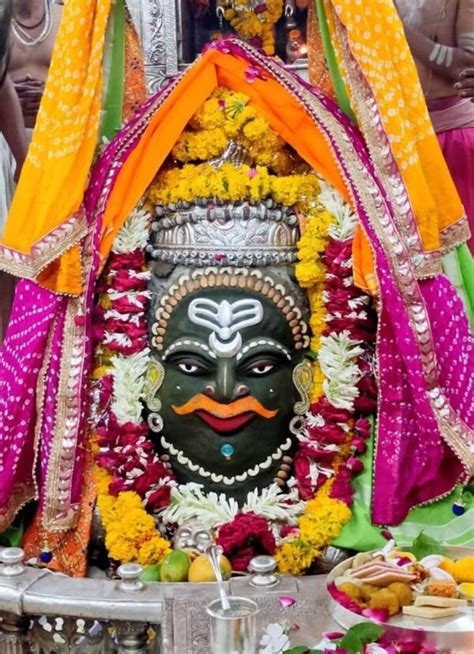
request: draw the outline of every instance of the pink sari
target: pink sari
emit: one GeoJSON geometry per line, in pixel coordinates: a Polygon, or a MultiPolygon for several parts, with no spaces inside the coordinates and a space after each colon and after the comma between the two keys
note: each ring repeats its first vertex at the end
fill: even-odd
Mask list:
{"type": "Polygon", "coordinates": [[[474,255],[474,104],[468,99],[462,99],[457,96],[452,96],[428,101],[430,116],[442,150],[461,199],[465,208],[469,223],[471,235],[468,245],[472,254],[474,255]]]}

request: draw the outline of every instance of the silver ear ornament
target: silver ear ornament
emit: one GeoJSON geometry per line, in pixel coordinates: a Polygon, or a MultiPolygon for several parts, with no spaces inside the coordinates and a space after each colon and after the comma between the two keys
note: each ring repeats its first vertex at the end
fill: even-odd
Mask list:
{"type": "Polygon", "coordinates": [[[311,392],[313,381],[313,371],[311,362],[304,358],[293,370],[292,379],[301,399],[294,404],[294,412],[296,416],[303,416],[308,412],[311,402],[311,392]]]}

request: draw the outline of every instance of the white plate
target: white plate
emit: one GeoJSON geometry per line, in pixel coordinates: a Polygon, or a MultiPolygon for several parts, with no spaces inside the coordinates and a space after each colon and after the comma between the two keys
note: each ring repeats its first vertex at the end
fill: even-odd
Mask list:
{"type": "MultiPolygon", "coordinates": [[[[435,647],[439,650],[447,650],[457,654],[474,654],[474,608],[470,606],[461,611],[458,615],[448,618],[432,620],[398,614],[388,619],[384,626],[388,635],[394,638],[419,642],[423,642],[428,646],[435,647]]],[[[345,630],[358,623],[368,621],[367,617],[359,615],[343,607],[331,597],[331,602],[333,617],[345,630]]],[[[328,585],[344,574],[352,565],[353,557],[344,561],[334,568],[328,576],[328,585]]],[[[458,559],[474,555],[474,548],[462,547],[449,547],[445,549],[448,555],[454,559],[458,559]]]]}

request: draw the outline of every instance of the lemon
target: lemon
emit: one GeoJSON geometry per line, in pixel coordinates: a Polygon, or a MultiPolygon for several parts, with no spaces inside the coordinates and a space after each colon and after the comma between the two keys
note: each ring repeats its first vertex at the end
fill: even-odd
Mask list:
{"type": "MultiPolygon", "coordinates": [[[[196,583],[203,582],[214,582],[216,580],[210,561],[206,555],[200,555],[192,562],[189,570],[188,581],[196,583]]],[[[220,562],[220,566],[223,578],[225,580],[229,579],[232,573],[232,568],[230,563],[226,557],[222,556],[220,562]]]]}

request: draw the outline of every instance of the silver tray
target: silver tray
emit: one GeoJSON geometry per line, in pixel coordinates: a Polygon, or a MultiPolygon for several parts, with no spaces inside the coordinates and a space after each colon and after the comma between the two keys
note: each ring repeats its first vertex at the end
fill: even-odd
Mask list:
{"type": "MultiPolygon", "coordinates": [[[[395,640],[419,642],[436,649],[441,652],[450,652],[457,654],[474,654],[474,608],[471,603],[467,608],[462,609],[459,615],[447,618],[432,620],[398,614],[392,617],[383,625],[388,636],[395,640]]],[[[370,619],[357,614],[343,607],[331,597],[332,614],[337,623],[346,630],[358,623],[366,621],[370,619]]],[[[336,578],[343,575],[352,565],[353,557],[344,561],[334,568],[328,576],[328,585],[334,582],[336,578]]],[[[474,547],[446,547],[447,554],[451,557],[457,559],[469,556],[474,556],[474,547]]]]}

